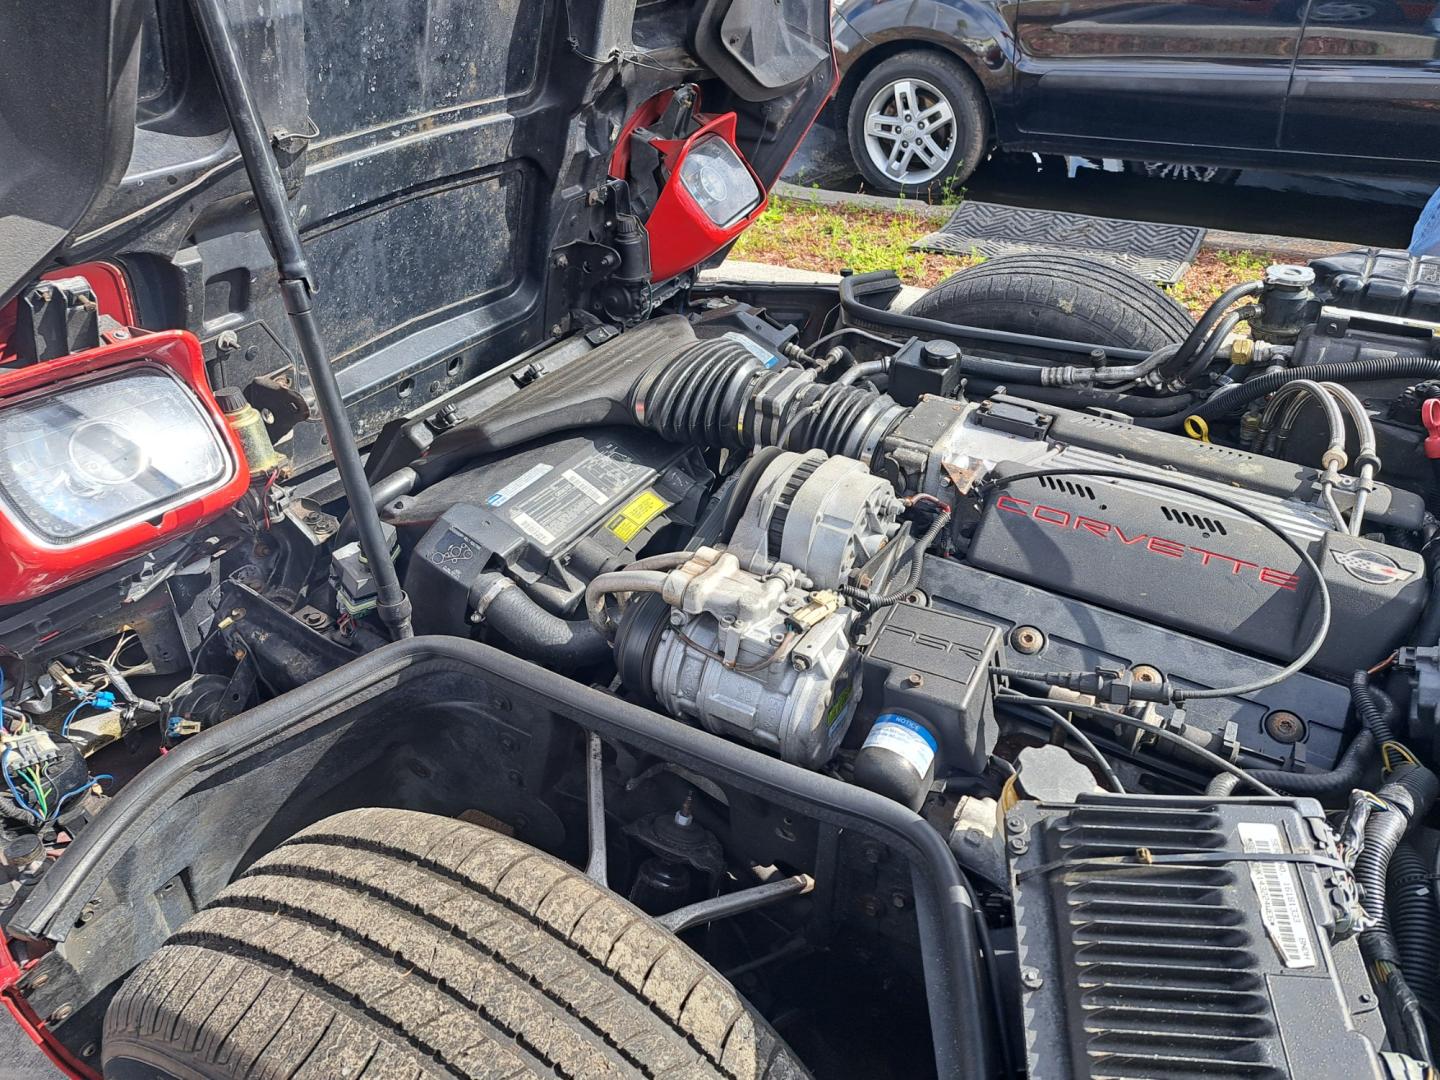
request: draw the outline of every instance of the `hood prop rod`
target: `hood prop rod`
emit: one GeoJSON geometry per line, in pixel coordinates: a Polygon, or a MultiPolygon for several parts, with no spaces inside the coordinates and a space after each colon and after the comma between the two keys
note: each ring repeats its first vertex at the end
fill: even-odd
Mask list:
{"type": "Polygon", "coordinates": [[[412,637],[411,606],[396,573],[342,395],[311,307],[311,297],[317,291],[295,222],[291,215],[283,180],[250,89],[237,45],[221,0],[190,0],[221,96],[242,157],[277,266],[282,297],[307,370],[338,473],[357,530],[360,546],[377,586],[378,614],[396,639],[412,637]]]}

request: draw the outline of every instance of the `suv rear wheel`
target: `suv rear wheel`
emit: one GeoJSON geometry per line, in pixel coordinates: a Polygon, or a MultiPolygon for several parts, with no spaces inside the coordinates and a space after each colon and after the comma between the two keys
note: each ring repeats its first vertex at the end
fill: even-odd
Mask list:
{"type": "Polygon", "coordinates": [[[986,104],[973,78],[959,62],[934,51],[910,50],[885,59],[863,78],[851,96],[847,119],[848,139],[855,163],[867,185],[885,194],[913,193],[934,186],[956,185],[967,179],[981,161],[988,147],[989,128],[986,104]]]}
{"type": "Polygon", "coordinates": [[[129,977],[108,1008],[102,1048],[105,1078],[325,1078],[583,1076],[677,1076],[780,1080],[808,1075],[773,1031],[717,972],[653,920],[568,865],[505,836],[462,821],[401,810],[369,809],[341,813],[304,830],[254,864],[129,977]]]}

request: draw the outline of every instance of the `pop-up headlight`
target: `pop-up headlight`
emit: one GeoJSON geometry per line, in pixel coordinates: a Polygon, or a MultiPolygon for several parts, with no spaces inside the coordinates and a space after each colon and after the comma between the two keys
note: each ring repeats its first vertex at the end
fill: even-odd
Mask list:
{"type": "Polygon", "coordinates": [[[203,411],[196,396],[164,367],[143,364],[0,409],[0,498],[23,526],[47,544],[68,545],[121,525],[153,516],[226,479],[235,466],[221,435],[203,411]]]}
{"type": "Polygon", "coordinates": [[[718,133],[703,137],[689,147],[679,170],[679,178],[686,191],[714,225],[725,230],[733,226],[759,207],[764,193],[734,149],[718,133]]]}
{"type": "Polygon", "coordinates": [[[684,139],[653,139],[650,144],[663,159],[668,177],[645,224],[650,240],[650,255],[653,280],[661,283],[703,262],[737,237],[764,209],[767,195],[759,179],[737,149],[735,112],[713,117],[684,139]]]}
{"type": "Polygon", "coordinates": [[[175,332],[146,336],[22,370],[0,381],[0,604],[26,599],[111,566],[219,513],[238,499],[248,484],[243,455],[206,385],[199,345],[191,335],[175,332]]]}

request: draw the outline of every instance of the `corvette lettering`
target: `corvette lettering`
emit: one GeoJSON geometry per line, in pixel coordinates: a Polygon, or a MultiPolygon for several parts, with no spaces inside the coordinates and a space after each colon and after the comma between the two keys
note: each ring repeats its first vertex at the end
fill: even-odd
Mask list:
{"type": "Polygon", "coordinates": [[[1146,552],[1157,557],[1175,559],[1198,559],[1202,566],[1216,566],[1234,576],[1252,577],[1264,584],[1280,589],[1295,591],[1300,580],[1298,575],[1243,559],[1146,533],[1131,534],[1115,523],[1001,494],[995,504],[998,510],[1026,517],[1055,529],[1083,532],[1125,547],[1146,552]]]}

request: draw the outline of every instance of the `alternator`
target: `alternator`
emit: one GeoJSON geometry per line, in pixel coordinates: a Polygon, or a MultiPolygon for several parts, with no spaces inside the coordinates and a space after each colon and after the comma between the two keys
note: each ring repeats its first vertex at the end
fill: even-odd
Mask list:
{"type": "Polygon", "coordinates": [[[816,769],[831,758],[845,733],[860,689],[853,681],[858,659],[847,634],[855,614],[834,591],[809,591],[807,579],[792,567],[775,563],[764,575],[745,570],[734,554],[702,546],[686,564],[668,574],[661,596],[670,607],[669,624],[660,633],[650,670],[651,692],[669,714],[693,719],[713,733],[766,749],[795,764],[816,769]]]}
{"type": "Polygon", "coordinates": [[[872,557],[899,529],[898,516],[904,508],[890,483],[876,476],[860,461],[843,457],[831,457],[816,449],[805,453],[783,452],[765,469],[727,546],[747,570],[764,573],[772,563],[781,562],[801,570],[819,589],[839,588],[852,567],[872,557]]]}

